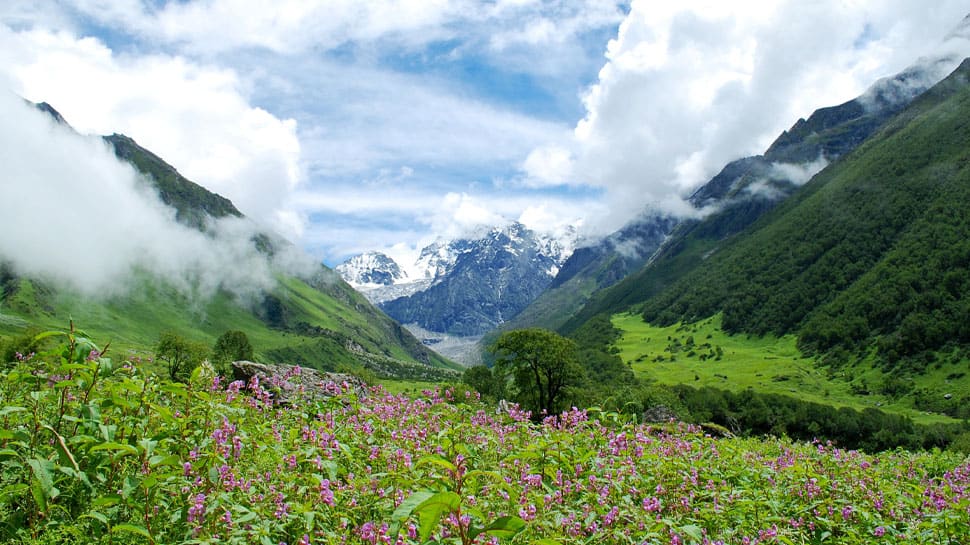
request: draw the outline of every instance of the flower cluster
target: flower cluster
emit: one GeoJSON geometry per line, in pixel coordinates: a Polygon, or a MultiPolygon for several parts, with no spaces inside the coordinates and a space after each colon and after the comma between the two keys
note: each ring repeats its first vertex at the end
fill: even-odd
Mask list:
{"type": "Polygon", "coordinates": [[[133,376],[96,382],[86,404],[61,395],[75,388],[52,371],[41,379],[25,373],[20,381],[39,391],[0,386],[6,404],[5,483],[5,506],[31,505],[37,512],[26,516],[12,508],[0,511],[0,529],[28,526],[35,536],[52,520],[60,528],[74,523],[91,535],[139,534],[149,542],[413,545],[430,541],[467,545],[503,543],[755,544],[794,543],[959,543],[970,534],[970,461],[950,453],[901,451],[871,455],[819,442],[808,444],[779,439],[712,438],[687,425],[635,426],[615,416],[572,409],[534,424],[514,403],[490,408],[477,398],[434,388],[417,395],[392,395],[378,387],[361,396],[346,384],[324,384],[328,397],[304,395],[284,377],[231,383],[222,391],[218,382],[186,386],[133,376]],[[64,399],[62,425],[43,399],[64,399]],[[57,430],[32,443],[28,430],[57,430]],[[270,392],[289,391],[285,405],[270,392]]]}
{"type": "MultiPolygon", "coordinates": [[[[471,397],[458,404],[448,392],[428,391],[417,397],[392,395],[375,388],[368,397],[348,399],[341,394],[310,407],[276,407],[270,419],[223,421],[207,446],[212,463],[231,464],[250,487],[233,489],[228,501],[285,523],[287,534],[303,542],[415,543],[415,519],[396,533],[392,514],[411,496],[425,490],[452,490],[460,495],[461,505],[442,519],[431,535],[458,543],[468,530],[500,517],[515,517],[525,523],[518,540],[584,540],[631,543],[731,543],[746,544],[808,542],[828,536],[846,543],[918,541],[926,532],[970,532],[970,465],[957,463],[939,476],[931,472],[933,454],[891,453],[873,456],[824,444],[793,444],[783,440],[713,439],[688,426],[633,426],[604,421],[576,408],[533,425],[512,405],[497,413],[471,397]],[[238,456],[225,440],[244,427],[254,448],[238,456]],[[273,463],[260,450],[281,453],[273,463]],[[313,512],[315,524],[302,523],[313,512]]],[[[205,480],[185,496],[192,499],[213,488],[205,480]]],[[[487,544],[498,537],[482,531],[473,542],[487,544]]],[[[218,532],[216,509],[210,509],[210,532],[218,532]]],[[[257,384],[256,392],[230,392],[230,396],[262,396],[257,384]]],[[[244,400],[233,402],[265,413],[266,409],[244,400]]]]}

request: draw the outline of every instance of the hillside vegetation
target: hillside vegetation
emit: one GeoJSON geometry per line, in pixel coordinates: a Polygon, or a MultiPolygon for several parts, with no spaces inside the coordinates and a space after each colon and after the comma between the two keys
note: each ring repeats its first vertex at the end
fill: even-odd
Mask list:
{"type": "Polygon", "coordinates": [[[966,392],[970,391],[970,380],[960,373],[960,365],[948,363],[924,373],[918,380],[904,381],[880,369],[867,367],[868,361],[833,369],[818,365],[815,358],[806,356],[798,349],[796,336],[728,334],[722,329],[720,315],[691,324],[673,324],[669,326],[654,326],[644,322],[637,313],[613,315],[611,323],[621,332],[612,346],[616,353],[641,379],[663,385],[687,384],[694,388],[711,388],[729,392],[744,393],[749,391],[794,398],[807,402],[862,411],[873,409],[905,416],[920,424],[955,423],[968,416],[966,392]]]}

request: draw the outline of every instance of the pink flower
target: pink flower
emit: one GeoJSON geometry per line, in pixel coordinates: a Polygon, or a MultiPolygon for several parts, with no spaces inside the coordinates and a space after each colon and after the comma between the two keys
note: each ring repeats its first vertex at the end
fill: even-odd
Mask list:
{"type": "Polygon", "coordinates": [[[642,504],[643,508],[648,512],[656,512],[661,510],[661,503],[659,499],[655,497],[649,497],[643,499],[642,504]]]}

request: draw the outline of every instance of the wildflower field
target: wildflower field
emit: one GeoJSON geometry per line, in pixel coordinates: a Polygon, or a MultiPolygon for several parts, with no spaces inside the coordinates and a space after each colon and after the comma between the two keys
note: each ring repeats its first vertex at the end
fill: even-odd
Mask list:
{"type": "Polygon", "coordinates": [[[378,387],[362,393],[340,384],[326,384],[327,395],[312,395],[280,376],[265,382],[231,383],[198,369],[187,385],[144,374],[138,365],[114,363],[86,338],[69,332],[59,353],[25,357],[3,370],[0,383],[0,543],[244,543],[277,544],[560,543],[675,544],[970,543],[970,461],[953,453],[897,451],[871,455],[821,443],[795,443],[782,439],[712,438],[691,427],[634,425],[626,415],[575,409],[536,423],[514,406],[502,410],[479,402],[475,393],[442,387],[417,396],[393,395],[378,387]]]}

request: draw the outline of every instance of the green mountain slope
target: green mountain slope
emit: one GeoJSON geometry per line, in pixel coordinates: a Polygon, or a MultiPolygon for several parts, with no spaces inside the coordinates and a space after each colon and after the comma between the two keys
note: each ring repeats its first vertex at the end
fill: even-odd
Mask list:
{"type": "Polygon", "coordinates": [[[840,105],[818,109],[807,119],[800,119],[788,130],[783,132],[763,154],[732,161],[707,183],[696,190],[689,200],[697,209],[711,208],[715,210],[702,219],[685,219],[671,229],[668,239],[651,258],[649,268],[641,264],[620,282],[599,283],[595,292],[581,309],[559,322],[561,331],[571,332],[597,314],[617,311],[648,299],[703,262],[725,244],[791,195],[798,187],[779,164],[809,172],[825,166],[820,159],[835,160],[853,150],[873,134],[888,120],[905,108],[915,96],[926,89],[926,73],[934,70],[933,63],[916,65],[892,77],[879,81],[861,96],[840,105]]]}
{"type": "MultiPolygon", "coordinates": [[[[264,360],[283,361],[328,370],[369,368],[380,376],[421,379],[441,379],[456,376],[457,365],[437,355],[356,292],[335,273],[321,264],[315,271],[295,276],[277,273],[276,286],[267,293],[244,299],[221,290],[208,300],[196,300],[147,273],[137,273],[125,295],[93,300],[35,279],[19,277],[0,258],[0,336],[14,337],[32,329],[65,328],[70,318],[95,337],[111,341],[114,349],[127,355],[148,356],[162,331],[175,331],[185,337],[211,346],[217,337],[227,330],[242,330],[249,336],[258,356],[264,360]]],[[[170,165],[126,136],[116,134],[105,138],[119,158],[132,164],[154,186],[163,202],[175,209],[178,222],[205,231],[211,219],[243,216],[230,201],[184,178],[170,165]]],[[[253,249],[268,257],[290,243],[273,234],[256,234],[252,239],[253,249]]],[[[63,124],[63,118],[47,104],[37,106],[63,124]]]]}
{"type": "Polygon", "coordinates": [[[803,399],[860,407],[881,407],[927,421],[944,416],[965,418],[970,400],[970,242],[970,60],[881,126],[873,136],[829,166],[779,204],[760,214],[748,227],[721,229],[731,218],[716,214],[681,228],[648,266],[600,294],[563,328],[587,347],[609,348],[638,374],[665,384],[685,383],[730,390],[787,393],[803,399]],[[796,352],[783,355],[747,350],[771,339],[785,339],[796,352]],[[638,319],[627,316],[627,310],[643,315],[638,319]]]}
{"type": "Polygon", "coordinates": [[[664,288],[667,284],[695,266],[726,241],[743,230],[790,195],[813,172],[855,148],[928,86],[928,74],[937,70],[935,62],[950,62],[941,60],[915,65],[894,76],[875,83],[863,95],[840,105],[818,109],[806,119],[800,119],[776,139],[763,155],[749,156],[731,162],[687,199],[698,210],[715,210],[702,219],[676,218],[649,211],[597,244],[577,250],[565,264],[550,289],[507,325],[505,329],[535,326],[548,327],[570,332],[596,314],[643,300],[664,288]],[[607,289],[643,269],[648,262],[654,272],[664,270],[649,282],[629,281],[613,289],[607,289]]]}
{"type": "Polygon", "coordinates": [[[747,235],[712,255],[707,261],[659,295],[645,301],[644,318],[661,324],[695,320],[722,312],[726,331],[799,335],[803,349],[866,349],[876,341],[880,358],[892,365],[900,358],[970,343],[966,325],[970,312],[970,283],[966,282],[970,260],[970,221],[966,212],[970,197],[970,121],[969,60],[954,73],[922,96],[866,143],[827,169],[777,209],[763,218],[747,235]]]}

